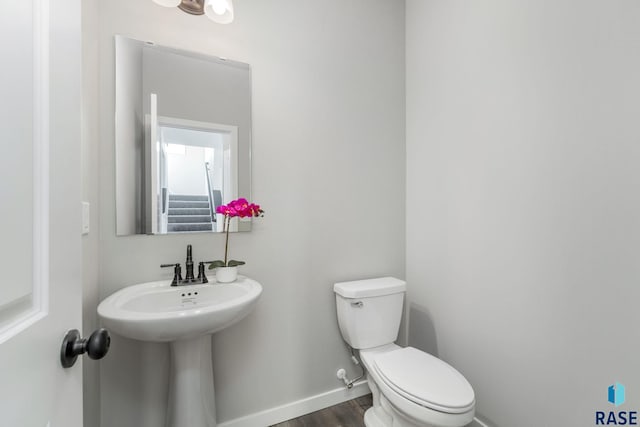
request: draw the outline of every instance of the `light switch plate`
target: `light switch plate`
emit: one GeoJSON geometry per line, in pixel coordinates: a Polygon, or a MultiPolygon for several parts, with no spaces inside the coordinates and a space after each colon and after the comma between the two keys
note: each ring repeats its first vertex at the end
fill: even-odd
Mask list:
{"type": "Polygon", "coordinates": [[[89,234],[90,228],[90,204],[87,202],[82,202],[82,235],[86,235],[89,234]]]}

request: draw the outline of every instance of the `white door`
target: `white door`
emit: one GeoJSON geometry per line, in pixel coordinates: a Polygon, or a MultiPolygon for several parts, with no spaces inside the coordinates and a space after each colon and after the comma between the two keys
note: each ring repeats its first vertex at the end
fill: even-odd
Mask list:
{"type": "Polygon", "coordinates": [[[82,427],[82,367],[80,362],[70,369],[62,369],[59,352],[63,337],[68,329],[81,329],[81,236],[80,95],[81,79],[80,30],[80,0],[23,0],[3,2],[0,18],[0,328],[0,427],[82,427]]]}

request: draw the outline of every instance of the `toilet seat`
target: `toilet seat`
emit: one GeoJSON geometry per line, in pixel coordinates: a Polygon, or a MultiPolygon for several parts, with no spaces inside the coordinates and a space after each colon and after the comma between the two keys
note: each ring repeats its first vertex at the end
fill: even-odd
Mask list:
{"type": "Polygon", "coordinates": [[[395,392],[407,399],[421,406],[445,413],[456,414],[466,413],[475,407],[475,398],[473,389],[466,379],[455,369],[443,361],[426,353],[411,347],[408,347],[378,354],[373,358],[371,366],[386,385],[395,392]]]}

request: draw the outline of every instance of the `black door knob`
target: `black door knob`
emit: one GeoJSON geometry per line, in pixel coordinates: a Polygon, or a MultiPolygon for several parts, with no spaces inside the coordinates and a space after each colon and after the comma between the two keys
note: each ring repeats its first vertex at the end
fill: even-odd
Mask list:
{"type": "Polygon", "coordinates": [[[74,365],[79,355],[87,353],[90,358],[96,360],[103,358],[108,352],[110,345],[110,337],[108,332],[105,328],[100,328],[92,333],[88,339],[82,339],[78,330],[72,330],[68,331],[63,340],[61,348],[61,363],[64,368],[68,368],[74,365]]]}

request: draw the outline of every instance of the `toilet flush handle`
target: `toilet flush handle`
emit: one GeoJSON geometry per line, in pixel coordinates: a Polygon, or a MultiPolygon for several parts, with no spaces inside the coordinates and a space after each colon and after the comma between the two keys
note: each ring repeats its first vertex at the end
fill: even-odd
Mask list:
{"type": "Polygon", "coordinates": [[[355,301],[357,302],[352,302],[351,305],[352,307],[361,308],[362,308],[364,304],[363,303],[362,301],[355,301]]]}

